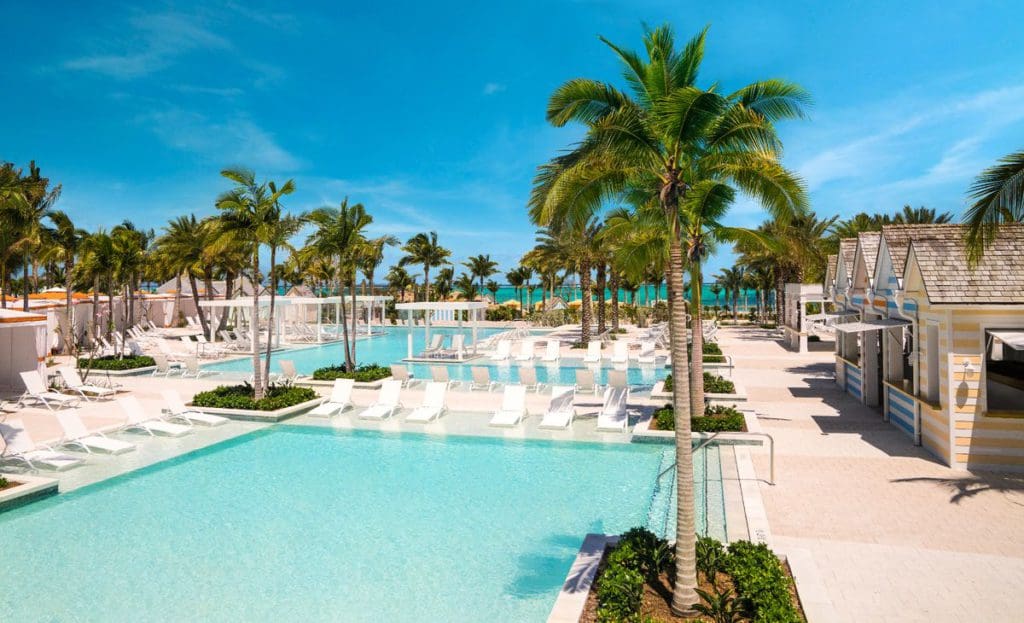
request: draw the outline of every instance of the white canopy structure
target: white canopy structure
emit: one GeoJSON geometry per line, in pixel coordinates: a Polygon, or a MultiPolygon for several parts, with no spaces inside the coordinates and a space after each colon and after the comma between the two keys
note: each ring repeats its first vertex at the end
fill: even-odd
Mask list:
{"type": "MultiPolygon", "coordinates": [[[[307,308],[315,308],[317,332],[317,340],[321,341],[322,316],[321,311],[323,306],[332,306],[336,308],[335,318],[340,320],[341,296],[325,297],[296,297],[278,296],[274,298],[275,315],[275,345],[279,346],[282,333],[281,323],[286,320],[307,323],[309,318],[302,311],[307,308]],[[289,313],[289,309],[294,309],[295,313],[289,313]]],[[[235,313],[235,321],[244,320],[255,330],[257,323],[253,323],[248,317],[248,313],[253,307],[253,297],[241,297],[230,299],[219,299],[200,301],[200,307],[223,310],[222,313],[235,313]]],[[[379,317],[383,323],[386,302],[393,298],[389,296],[360,296],[355,297],[356,306],[365,312],[366,335],[371,335],[371,325],[375,310],[379,310],[379,317]]],[[[262,296],[258,302],[261,314],[270,309],[270,296],[262,296]]],[[[345,297],[345,302],[349,303],[353,297],[345,297]]],[[[355,309],[349,313],[359,313],[355,309]]]]}
{"type": "Polygon", "coordinates": [[[44,364],[48,349],[47,336],[47,319],[45,315],[4,309],[0,309],[0,388],[19,391],[23,389],[19,373],[34,370],[44,371],[44,364]]]}
{"type": "MultiPolygon", "coordinates": [[[[472,333],[472,340],[470,346],[471,352],[475,357],[479,322],[489,305],[485,302],[462,301],[450,302],[422,302],[400,303],[395,306],[399,314],[403,314],[408,328],[407,345],[407,359],[414,359],[413,340],[414,316],[417,311],[424,312],[424,332],[426,344],[430,342],[430,332],[432,319],[444,318],[448,319],[455,318],[459,329],[463,328],[463,316],[462,312],[466,312],[472,333]]],[[[463,360],[465,353],[461,345],[454,354],[456,360],[463,360]]]]}

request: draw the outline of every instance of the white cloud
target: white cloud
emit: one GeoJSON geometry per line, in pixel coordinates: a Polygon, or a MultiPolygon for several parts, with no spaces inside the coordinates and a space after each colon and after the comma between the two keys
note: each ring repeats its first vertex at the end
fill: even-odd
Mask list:
{"type": "Polygon", "coordinates": [[[170,87],[174,90],[182,93],[206,95],[227,98],[241,96],[244,92],[242,89],[234,87],[213,87],[185,84],[181,84],[170,87]]]}
{"type": "Polygon", "coordinates": [[[503,84],[494,82],[490,82],[485,84],[482,91],[484,95],[493,95],[505,91],[507,87],[503,84]]]}

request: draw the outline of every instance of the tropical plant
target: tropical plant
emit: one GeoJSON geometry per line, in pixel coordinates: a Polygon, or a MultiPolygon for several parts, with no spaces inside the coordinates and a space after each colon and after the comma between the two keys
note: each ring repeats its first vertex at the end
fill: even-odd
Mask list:
{"type": "Polygon", "coordinates": [[[374,277],[377,269],[383,261],[384,255],[384,249],[388,246],[394,246],[400,243],[398,238],[392,235],[385,235],[379,237],[367,240],[359,263],[366,280],[363,284],[368,283],[370,290],[370,296],[374,295],[374,277]]]}
{"type": "Polygon", "coordinates": [[[969,261],[974,265],[982,258],[986,249],[998,231],[998,224],[1006,222],[1024,222],[1024,150],[1006,155],[996,165],[982,171],[969,189],[969,197],[975,201],[965,212],[964,220],[967,225],[965,240],[967,247],[969,261]]]}
{"type": "Polygon", "coordinates": [[[486,290],[490,292],[492,297],[493,302],[497,303],[497,293],[500,289],[500,285],[494,280],[488,280],[485,285],[486,290]]]}
{"type": "Polygon", "coordinates": [[[400,302],[404,302],[405,293],[413,284],[413,280],[406,270],[400,266],[392,266],[386,277],[386,280],[389,288],[398,295],[400,302]]]}
{"type": "Polygon", "coordinates": [[[476,255],[468,258],[463,264],[469,271],[470,275],[479,279],[479,288],[482,292],[485,288],[484,280],[498,272],[498,263],[491,260],[490,255],[476,255]]]}
{"type": "Polygon", "coordinates": [[[514,290],[521,310],[525,310],[523,299],[522,291],[525,281],[525,276],[522,267],[518,267],[506,273],[506,279],[509,284],[514,290]]]}
{"type": "Polygon", "coordinates": [[[734,323],[738,318],[738,309],[739,297],[744,287],[745,279],[745,272],[743,266],[737,266],[730,268],[722,269],[716,277],[716,281],[722,288],[726,295],[727,304],[731,306],[734,323]]]}
{"type": "MultiPolygon", "coordinates": [[[[221,175],[234,183],[235,187],[221,194],[215,202],[222,222],[220,243],[225,245],[240,244],[251,252],[251,279],[253,286],[251,316],[251,339],[254,400],[258,402],[263,398],[269,387],[269,378],[265,378],[260,367],[259,337],[260,291],[260,248],[277,239],[281,211],[280,198],[294,192],[295,184],[291,179],[279,186],[273,181],[258,182],[253,171],[241,167],[222,170],[221,175]]],[[[268,328],[266,366],[270,366],[271,352],[269,348],[273,327],[272,323],[268,328]]]]}
{"type": "MultiPolygon", "coordinates": [[[[689,266],[695,305],[699,309],[701,264],[713,242],[750,238],[721,223],[737,189],[759,199],[772,214],[783,217],[805,210],[806,199],[801,182],[778,162],[781,144],[774,127],[775,121],[802,116],[807,96],[801,88],[781,80],[756,82],[728,95],[695,86],[704,51],[705,30],[677,51],[671,27],[663,26],[645,33],[646,58],[605,41],[622,62],[630,94],[606,83],[576,78],[559,87],[550,98],[547,117],[557,127],[574,121],[585,125],[587,135],[569,152],[554,159],[539,169],[529,203],[531,219],[539,224],[588,221],[610,197],[633,195],[639,204],[662,215],[669,239],[668,280],[670,284],[672,360],[677,369],[687,370],[685,309],[682,297],[684,270],[689,266]]],[[[678,500],[676,552],[677,569],[672,602],[674,613],[690,613],[695,602],[694,529],[691,444],[688,417],[683,417],[676,433],[678,500]]],[[[678,415],[689,415],[691,396],[687,383],[675,383],[674,402],[678,415]]],[[[697,359],[692,367],[695,404],[701,405],[702,367],[697,359]]],[[[693,315],[693,338],[696,347],[701,338],[700,314],[693,315]]]]}
{"type": "Polygon", "coordinates": [[[76,227],[67,213],[57,210],[51,210],[47,216],[53,225],[51,237],[52,244],[51,255],[55,260],[62,263],[64,272],[65,302],[65,310],[67,322],[66,333],[63,337],[68,354],[75,355],[77,349],[75,307],[73,303],[74,276],[75,262],[80,250],[81,243],[88,234],[85,230],[76,227]]]}
{"type": "Polygon", "coordinates": [[[424,276],[424,297],[426,301],[430,301],[430,268],[447,264],[451,251],[439,245],[437,231],[432,231],[428,233],[420,233],[410,238],[402,248],[407,255],[400,259],[399,265],[404,266],[408,264],[419,264],[423,266],[424,276]]]}
{"type": "Polygon", "coordinates": [[[472,301],[478,298],[480,292],[473,277],[466,273],[461,273],[459,277],[453,282],[454,288],[460,292],[465,300],[472,301]]]}
{"type": "Polygon", "coordinates": [[[434,290],[441,300],[447,300],[453,290],[454,270],[452,267],[448,266],[439,270],[434,282],[434,290]]]}

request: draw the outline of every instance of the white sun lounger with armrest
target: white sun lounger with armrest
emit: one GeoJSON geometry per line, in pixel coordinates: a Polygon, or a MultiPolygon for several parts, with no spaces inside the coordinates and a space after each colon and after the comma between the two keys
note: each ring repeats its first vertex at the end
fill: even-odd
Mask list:
{"type": "Polygon", "coordinates": [[[491,391],[497,383],[497,382],[491,380],[489,368],[482,366],[473,366],[471,369],[472,379],[470,386],[470,390],[481,389],[488,391],[491,391]]]}
{"type": "Polygon", "coordinates": [[[600,386],[596,383],[594,371],[589,369],[581,368],[576,370],[576,390],[580,392],[587,392],[595,394],[598,392],[600,386]]]}
{"type": "Polygon", "coordinates": [[[189,424],[201,424],[207,426],[218,426],[227,423],[230,419],[217,415],[204,413],[194,409],[189,408],[176,390],[172,389],[167,389],[160,391],[169,414],[167,419],[174,419],[183,421],[189,424]]]}
{"type": "Polygon", "coordinates": [[[628,398],[628,389],[617,387],[609,387],[605,389],[603,405],[598,417],[597,430],[611,432],[625,432],[628,422],[627,402],[628,398]]]}
{"type": "Polygon", "coordinates": [[[392,379],[401,382],[404,387],[409,387],[420,379],[415,379],[413,375],[405,365],[399,364],[391,364],[390,368],[392,379]]]}
{"type": "Polygon", "coordinates": [[[531,361],[534,359],[535,353],[535,342],[531,339],[525,339],[520,342],[519,353],[515,356],[515,360],[520,362],[531,361]]]}
{"type": "Polygon", "coordinates": [[[613,349],[613,353],[610,359],[612,363],[628,363],[628,355],[629,343],[625,340],[618,340],[614,342],[613,349]]]}
{"type": "Polygon", "coordinates": [[[89,400],[91,396],[95,398],[107,398],[117,393],[114,389],[104,387],[84,382],[76,369],[68,367],[60,367],[58,371],[67,389],[76,392],[81,395],[84,399],[89,400]]]}
{"type": "Polygon", "coordinates": [[[574,404],[575,394],[575,388],[571,386],[552,386],[552,397],[548,409],[545,413],[539,427],[553,429],[566,429],[571,425],[576,413],[574,404]]]}
{"type": "Polygon", "coordinates": [[[41,466],[58,471],[69,469],[83,463],[81,458],[60,453],[48,447],[38,447],[32,440],[21,419],[11,419],[2,424],[8,431],[0,439],[3,446],[0,450],[0,463],[9,462],[19,462],[34,470],[41,466]]]}
{"type": "Polygon", "coordinates": [[[637,359],[638,362],[642,364],[652,364],[656,362],[655,351],[656,346],[654,341],[646,341],[641,342],[640,349],[637,359]]]}
{"type": "Polygon", "coordinates": [[[24,405],[27,400],[32,400],[41,403],[49,409],[77,406],[82,400],[78,397],[49,390],[46,385],[42,376],[37,370],[30,370],[19,373],[26,388],[18,403],[24,405]]]}
{"type": "Polygon", "coordinates": [[[446,401],[446,396],[447,388],[446,384],[438,382],[431,382],[426,384],[422,405],[415,408],[406,418],[406,422],[427,423],[439,417],[447,410],[446,401]]]}
{"type": "Polygon", "coordinates": [[[596,340],[588,341],[587,352],[583,359],[584,363],[600,363],[602,359],[602,342],[596,340]]]}
{"type": "Polygon", "coordinates": [[[435,333],[432,337],[429,345],[427,345],[422,354],[424,356],[432,356],[442,351],[443,349],[445,334],[441,333],[435,333]]]}
{"type": "Polygon", "coordinates": [[[541,359],[543,362],[547,362],[549,363],[558,361],[560,357],[560,347],[561,345],[559,340],[547,340],[545,352],[541,359]]]}
{"type": "Polygon", "coordinates": [[[501,407],[494,412],[488,425],[502,427],[513,427],[517,425],[527,416],[526,401],[526,390],[524,386],[520,385],[507,385],[504,389],[503,401],[501,407]]]}
{"type": "Polygon", "coordinates": [[[445,383],[449,388],[461,382],[450,378],[448,367],[442,365],[440,366],[431,366],[430,370],[433,383],[434,382],[438,382],[445,383]]]}
{"type": "Polygon", "coordinates": [[[74,448],[79,448],[88,453],[96,451],[112,454],[121,454],[135,449],[136,445],[126,441],[109,438],[100,431],[89,432],[75,409],[58,412],[54,414],[63,431],[63,438],[59,445],[74,448]]]}
{"type": "Polygon", "coordinates": [[[142,405],[135,396],[129,395],[116,399],[127,420],[121,429],[126,430],[140,430],[152,436],[158,435],[173,436],[183,436],[191,431],[191,427],[184,425],[168,422],[157,416],[147,415],[142,405]]]}
{"type": "Polygon", "coordinates": [[[349,379],[339,378],[334,380],[331,394],[327,401],[322,403],[310,411],[308,415],[320,417],[329,417],[344,412],[345,410],[354,406],[351,399],[354,385],[354,379],[349,379]]]}
{"type": "Polygon", "coordinates": [[[386,380],[382,384],[379,392],[377,401],[364,410],[359,414],[359,418],[363,419],[378,420],[383,420],[393,415],[395,411],[401,407],[400,397],[401,389],[401,382],[394,380],[386,380]]]}
{"type": "Polygon", "coordinates": [[[509,360],[511,353],[511,342],[508,340],[498,340],[495,351],[491,356],[491,359],[495,361],[500,361],[509,360]]]}
{"type": "Polygon", "coordinates": [[[518,367],[519,377],[519,384],[527,390],[531,390],[539,392],[543,384],[538,381],[536,369],[532,367],[518,367]]]}

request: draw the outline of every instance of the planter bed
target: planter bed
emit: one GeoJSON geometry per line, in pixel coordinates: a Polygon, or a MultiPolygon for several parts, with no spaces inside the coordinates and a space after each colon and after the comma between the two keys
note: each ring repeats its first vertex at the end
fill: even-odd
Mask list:
{"type": "Polygon", "coordinates": [[[250,385],[221,386],[209,391],[201,392],[193,397],[191,406],[194,410],[241,420],[271,422],[277,422],[315,407],[326,400],[310,388],[300,388],[285,386],[271,386],[262,405],[257,405],[253,402],[250,385]],[[266,408],[262,409],[252,408],[256,406],[271,407],[278,406],[273,402],[291,402],[296,399],[303,400],[274,409],[266,408]],[[205,404],[196,404],[198,397],[205,404]]]}
{"type": "Polygon", "coordinates": [[[325,401],[325,397],[320,397],[308,401],[280,409],[271,411],[194,406],[190,404],[190,408],[200,412],[224,416],[236,420],[266,422],[279,422],[316,407],[325,401]]]}
{"type": "MultiPolygon", "coordinates": [[[[653,413],[642,416],[632,431],[631,443],[650,443],[673,444],[675,440],[675,430],[659,430],[654,423],[653,413]]],[[[758,437],[742,438],[737,438],[745,433],[741,432],[729,432],[730,438],[719,438],[715,442],[724,445],[746,445],[756,441],[758,445],[764,442],[758,437]]],[[[754,412],[748,409],[736,409],[744,415],[744,432],[759,432],[760,428],[754,412]]],[[[691,432],[691,438],[695,441],[705,440],[716,433],[706,432],[691,432]]]]}
{"type": "Polygon", "coordinates": [[[58,493],[58,480],[21,474],[0,474],[8,483],[7,487],[0,489],[0,512],[10,510],[50,496],[58,493]]]}
{"type": "MultiPolygon", "coordinates": [[[[333,388],[334,380],[316,380],[309,378],[302,378],[294,381],[294,385],[322,388],[333,388]]],[[[356,381],[353,386],[356,388],[371,389],[376,389],[380,388],[383,382],[387,380],[392,380],[391,376],[373,381],[363,382],[356,381]]]]}

